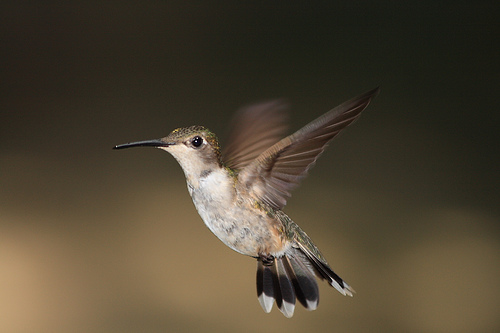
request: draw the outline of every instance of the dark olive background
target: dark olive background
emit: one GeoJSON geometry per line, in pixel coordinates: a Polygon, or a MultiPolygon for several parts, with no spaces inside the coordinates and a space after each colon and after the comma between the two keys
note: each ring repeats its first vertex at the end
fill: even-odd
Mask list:
{"type": "Polygon", "coordinates": [[[499,5],[494,1],[351,2],[290,4],[284,1],[248,2],[91,1],[53,2],[11,1],[0,4],[0,108],[0,332],[159,332],[217,331],[456,332],[490,332],[500,330],[500,305],[499,114],[500,48],[499,5]],[[153,149],[110,150],[115,144],[164,136],[176,127],[198,124],[208,126],[224,139],[233,111],[243,105],[272,98],[287,98],[291,105],[291,130],[297,129],[341,102],[380,85],[381,93],[356,124],[335,140],[289,202],[286,211],[310,234],[335,270],[358,291],[354,298],[345,298],[322,282],[320,307],[312,313],[297,307],[294,319],[285,319],[277,309],[265,315],[255,297],[255,261],[229,250],[210,233],[198,216],[187,193],[181,169],[170,155],[153,149]]]}

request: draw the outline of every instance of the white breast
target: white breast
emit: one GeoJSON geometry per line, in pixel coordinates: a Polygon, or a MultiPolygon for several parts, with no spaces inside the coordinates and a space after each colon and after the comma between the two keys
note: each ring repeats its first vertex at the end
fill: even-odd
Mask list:
{"type": "Polygon", "coordinates": [[[196,208],[199,214],[206,225],[218,238],[229,246],[226,241],[227,230],[235,224],[234,217],[228,214],[228,209],[232,207],[235,196],[233,181],[227,173],[218,170],[212,172],[205,177],[199,179],[198,188],[188,184],[188,188],[196,208]]]}

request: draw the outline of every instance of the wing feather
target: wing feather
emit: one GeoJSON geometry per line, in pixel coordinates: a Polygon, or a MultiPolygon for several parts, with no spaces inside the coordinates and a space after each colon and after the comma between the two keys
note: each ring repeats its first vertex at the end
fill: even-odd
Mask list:
{"type": "Polygon", "coordinates": [[[324,150],[328,143],[332,139],[343,129],[355,121],[380,90],[377,88],[344,103],[335,108],[308,124],[293,134],[283,139],[264,151],[250,163],[245,165],[239,174],[239,181],[247,190],[264,203],[275,209],[282,209],[291,195],[291,191],[296,188],[324,150]]]}
{"type": "Polygon", "coordinates": [[[242,108],[236,114],[232,122],[231,130],[226,147],[223,152],[223,158],[227,166],[235,170],[239,170],[247,165],[257,157],[265,150],[280,140],[285,134],[287,126],[288,113],[287,115],[288,105],[282,100],[274,100],[242,108]]]}

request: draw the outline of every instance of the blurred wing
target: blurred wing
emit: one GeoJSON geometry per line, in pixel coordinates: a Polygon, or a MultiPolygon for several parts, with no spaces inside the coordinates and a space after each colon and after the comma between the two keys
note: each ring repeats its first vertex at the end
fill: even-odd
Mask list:
{"type": "Polygon", "coordinates": [[[276,209],[281,209],[286,205],[287,199],[291,196],[291,192],[307,174],[330,140],[336,136],[339,132],[357,119],[361,113],[380,90],[377,88],[344,103],[321,116],[293,134],[283,139],[265,151],[243,169],[239,175],[240,183],[262,202],[276,209]]]}
{"type": "Polygon", "coordinates": [[[247,165],[261,154],[262,152],[276,143],[283,137],[287,128],[287,115],[288,105],[281,100],[276,100],[246,107],[239,110],[236,114],[233,120],[231,133],[225,149],[223,152],[223,159],[228,167],[237,170],[241,169],[247,165]]]}

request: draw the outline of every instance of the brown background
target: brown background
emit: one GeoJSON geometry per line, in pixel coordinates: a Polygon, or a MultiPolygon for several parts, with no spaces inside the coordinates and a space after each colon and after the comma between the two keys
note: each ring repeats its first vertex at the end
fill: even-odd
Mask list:
{"type": "Polygon", "coordinates": [[[52,2],[11,1],[0,7],[0,104],[0,332],[108,332],[209,331],[464,332],[490,332],[500,330],[499,135],[499,7],[496,2],[429,1],[401,5],[394,1],[294,6],[278,1],[256,3],[222,2],[191,5],[164,1],[52,2]],[[230,251],[209,232],[193,208],[179,167],[169,155],[153,149],[111,151],[114,144],[163,136],[178,126],[205,124],[224,138],[232,112],[240,106],[265,99],[287,97],[292,106],[291,117],[293,131],[338,104],[380,84],[381,93],[359,121],[334,142],[286,207],[286,211],[311,235],[335,270],[358,291],[354,299],[343,297],[323,283],[319,310],[310,313],[298,308],[293,319],[285,319],[276,308],[267,316],[255,298],[255,261],[230,251]]]}

